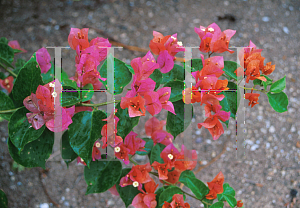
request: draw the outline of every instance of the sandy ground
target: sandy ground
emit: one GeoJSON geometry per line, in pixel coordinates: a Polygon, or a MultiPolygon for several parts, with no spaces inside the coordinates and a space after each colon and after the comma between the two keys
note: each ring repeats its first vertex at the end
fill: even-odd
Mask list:
{"type": "MultiPolygon", "coordinates": [[[[268,0],[258,1],[219,1],[215,0],[202,2],[185,0],[161,1],[90,1],[86,0],[78,1],[49,1],[1,0],[0,37],[4,36],[11,40],[18,40],[22,48],[29,52],[20,56],[27,59],[41,47],[52,46],[68,46],[67,38],[71,27],[81,28],[85,26],[98,29],[102,30],[114,38],[126,44],[147,48],[152,37],[152,30],[158,31],[166,35],[178,33],[178,39],[188,46],[198,46],[200,42],[198,36],[194,31],[194,27],[205,26],[215,22],[223,29],[232,29],[237,31],[231,40],[230,45],[235,46],[247,46],[250,39],[260,48],[264,48],[262,55],[266,58],[265,64],[270,61],[277,66],[270,78],[277,80],[287,74],[287,83],[285,91],[289,99],[288,112],[282,113],[276,113],[270,106],[266,95],[262,94],[259,99],[259,104],[252,108],[246,107],[245,112],[247,131],[243,138],[237,138],[246,141],[245,156],[237,159],[235,148],[235,120],[230,120],[230,128],[217,141],[213,141],[207,129],[197,130],[197,123],[202,122],[204,109],[200,106],[195,106],[195,118],[192,123],[192,134],[193,144],[203,164],[207,163],[221,151],[227,138],[229,139],[225,154],[218,160],[210,166],[200,171],[196,176],[205,182],[211,181],[220,170],[224,173],[225,179],[236,191],[237,199],[243,199],[246,208],[260,207],[271,208],[285,207],[284,204],[291,201],[291,190],[300,191],[300,149],[296,147],[296,142],[300,141],[299,98],[300,93],[299,84],[300,75],[299,71],[300,63],[299,55],[300,19],[300,1],[274,1],[268,0]],[[232,14],[236,20],[217,18],[226,14],[232,14]],[[262,184],[258,187],[255,183],[262,184]]],[[[83,175],[83,167],[72,163],[68,169],[58,156],[45,164],[49,171],[42,179],[52,199],[63,207],[125,207],[120,198],[113,196],[108,192],[98,194],[84,195],[87,187],[83,175]]],[[[6,141],[8,135],[7,122],[3,121],[0,126],[0,164],[0,187],[6,192],[9,202],[9,207],[42,207],[43,203],[53,206],[48,200],[42,187],[37,167],[19,172],[12,170],[12,160],[8,152],[6,141]]],[[[63,67],[70,76],[74,76],[74,51],[63,50],[63,67]]],[[[131,59],[145,55],[145,53],[124,50],[115,52],[116,57],[130,64],[131,59]]],[[[142,138],[145,133],[143,128],[146,118],[134,129],[142,138]]],[[[199,203],[190,197],[186,197],[192,208],[200,207],[199,203]]],[[[100,36],[95,29],[89,29],[89,39],[100,36]]],[[[225,60],[236,60],[236,54],[231,55],[225,52],[225,60]]],[[[199,58],[199,51],[194,48],[193,57],[199,58]]],[[[166,118],[166,110],[158,118],[166,118]]],[[[300,207],[298,194],[298,201],[294,207],[300,207]]],[[[54,52],[49,50],[52,57],[54,52]]],[[[183,57],[182,53],[177,56],[183,57]]],[[[180,136],[177,142],[180,143],[180,136]]]]}

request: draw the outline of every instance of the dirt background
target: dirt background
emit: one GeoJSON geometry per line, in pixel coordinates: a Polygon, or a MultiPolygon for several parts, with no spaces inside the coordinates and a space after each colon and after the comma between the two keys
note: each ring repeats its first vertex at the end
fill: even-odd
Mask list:
{"type": "MultiPolygon", "coordinates": [[[[259,207],[272,208],[282,207],[292,199],[291,189],[298,192],[300,188],[300,149],[295,146],[300,139],[299,103],[300,99],[299,47],[300,27],[300,1],[256,0],[221,1],[215,0],[202,2],[185,0],[161,1],[91,1],[87,0],[75,1],[50,1],[0,0],[0,35],[12,40],[18,40],[22,48],[27,49],[28,53],[17,56],[27,59],[41,47],[52,46],[68,46],[67,38],[71,27],[81,28],[85,27],[94,28],[89,30],[89,40],[98,36],[108,38],[98,33],[97,29],[103,30],[113,38],[125,44],[147,48],[151,39],[153,29],[166,35],[178,33],[178,39],[188,46],[198,46],[200,42],[198,36],[194,31],[194,27],[207,26],[215,21],[222,30],[232,29],[237,31],[230,42],[230,46],[247,46],[250,40],[263,50],[262,55],[267,58],[264,63],[271,62],[277,66],[271,77],[274,81],[287,75],[286,93],[289,99],[288,112],[276,113],[269,104],[267,96],[262,94],[259,99],[259,104],[253,108],[245,107],[245,113],[247,129],[244,138],[237,138],[245,141],[245,157],[236,159],[235,122],[231,118],[229,128],[217,141],[213,141],[207,129],[198,130],[196,124],[203,121],[203,108],[195,105],[196,113],[192,123],[192,141],[203,166],[222,151],[225,141],[229,140],[224,154],[213,164],[197,173],[197,177],[204,181],[211,181],[219,171],[223,172],[225,179],[236,191],[236,198],[243,200],[246,208],[259,207]],[[234,18],[220,18],[226,14],[234,15],[234,18]]],[[[7,122],[3,121],[0,125],[0,186],[7,195],[10,207],[52,207],[43,189],[41,182],[43,183],[52,199],[62,207],[125,207],[120,198],[113,196],[108,192],[98,194],[84,195],[87,187],[83,175],[83,167],[73,162],[68,169],[62,160],[58,156],[47,162],[46,166],[49,170],[40,181],[38,168],[28,168],[19,172],[12,169],[12,160],[9,154],[6,142],[8,137],[7,122]]],[[[74,75],[75,67],[74,63],[75,51],[63,50],[63,67],[70,76],[74,75]]],[[[116,57],[128,63],[131,59],[145,55],[145,53],[124,50],[114,52],[116,57]]],[[[144,122],[150,117],[148,113],[146,118],[134,129],[140,137],[144,136],[144,122]]],[[[192,207],[200,207],[200,203],[187,195],[187,200],[192,207]]],[[[225,60],[235,60],[236,54],[223,53],[225,60]]],[[[164,109],[158,118],[163,119],[167,117],[164,109]]],[[[102,99],[106,94],[97,94],[94,99],[102,99]]],[[[196,48],[193,52],[194,57],[199,57],[199,52],[196,48]]],[[[299,195],[295,207],[300,207],[299,195]]],[[[141,158],[135,158],[143,163],[148,162],[141,158]]],[[[177,55],[183,57],[183,52],[177,55]]],[[[182,140],[182,134],[177,142],[182,140]]],[[[52,57],[54,52],[49,50],[52,57]]]]}

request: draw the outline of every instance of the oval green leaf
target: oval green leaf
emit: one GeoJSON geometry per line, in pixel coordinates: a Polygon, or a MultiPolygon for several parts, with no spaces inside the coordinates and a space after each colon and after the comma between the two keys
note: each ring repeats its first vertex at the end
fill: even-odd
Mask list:
{"type": "Polygon", "coordinates": [[[168,111],[167,115],[166,130],[174,136],[174,139],[188,127],[191,122],[193,115],[193,108],[192,104],[188,104],[189,105],[191,105],[192,113],[192,114],[191,118],[184,118],[184,107],[186,105],[182,100],[178,100],[180,101],[173,102],[174,108],[176,115],[168,111]]]}
{"type": "MultiPolygon", "coordinates": [[[[14,104],[10,97],[4,93],[5,92],[0,91],[0,111],[3,111],[12,109],[16,108],[14,106],[14,104]]],[[[1,114],[0,115],[1,117],[7,120],[9,120],[12,114],[13,113],[3,113],[1,114]]]]}
{"type": "Polygon", "coordinates": [[[26,97],[31,95],[31,93],[35,93],[38,86],[44,84],[42,80],[41,74],[41,70],[36,60],[36,55],[34,54],[31,58],[22,68],[19,72],[19,73],[15,81],[14,86],[12,90],[13,97],[17,108],[23,106],[23,101],[26,97]]]}
{"type": "MultiPolygon", "coordinates": [[[[114,58],[114,86],[115,94],[120,94],[122,93],[125,86],[130,83],[130,82],[132,78],[132,74],[129,70],[125,63],[120,60],[116,58],[114,58]]],[[[102,78],[107,78],[107,60],[105,60],[99,71],[102,78]]],[[[104,85],[107,89],[107,80],[104,81],[100,80],[104,85]]]]}
{"type": "Polygon", "coordinates": [[[10,119],[10,121],[8,125],[8,129],[10,138],[11,141],[18,150],[20,153],[26,144],[32,142],[40,137],[43,132],[45,129],[45,125],[43,125],[40,129],[36,130],[35,130],[29,122],[26,116],[26,113],[30,113],[29,112],[24,106],[13,113],[10,119]]]}
{"type": "Polygon", "coordinates": [[[107,114],[99,110],[95,110],[91,112],[89,111],[84,111],[76,113],[72,118],[73,123],[69,124],[68,131],[70,144],[75,153],[83,159],[89,168],[92,158],[92,152],[93,146],[96,140],[101,137],[101,132],[102,128],[107,122],[101,120],[107,118],[107,114]]]}
{"type": "Polygon", "coordinates": [[[68,106],[72,106],[78,103],[79,102],[80,102],[79,92],[74,88],[69,86],[64,86],[62,87],[68,89],[66,90],[64,89],[61,94],[61,106],[64,107],[68,106]]]}
{"type": "Polygon", "coordinates": [[[159,163],[163,164],[164,162],[160,155],[163,150],[166,146],[162,144],[158,143],[152,148],[150,158],[150,164],[151,164],[155,161],[159,162],[159,163]]]}
{"type": "Polygon", "coordinates": [[[0,207],[3,208],[7,208],[8,206],[8,201],[6,195],[2,189],[0,189],[0,207]]]}
{"type": "Polygon", "coordinates": [[[151,75],[148,77],[150,78],[154,81],[156,82],[155,89],[153,90],[155,90],[160,86],[162,79],[162,74],[160,70],[159,69],[155,69],[151,75]]]}
{"type": "Polygon", "coordinates": [[[286,85],[286,74],[285,76],[272,84],[270,88],[270,92],[277,93],[278,93],[285,89],[286,85]]]}
{"type": "Polygon", "coordinates": [[[25,167],[41,167],[45,169],[45,165],[46,161],[49,157],[52,152],[52,150],[54,142],[54,133],[47,129],[45,129],[45,130],[41,136],[36,140],[25,145],[24,149],[21,152],[19,156],[18,151],[18,150],[13,144],[9,138],[8,142],[8,146],[9,152],[14,161],[15,161],[19,164],[25,167]]]}
{"type": "Polygon", "coordinates": [[[267,94],[269,102],[273,109],[277,112],[281,113],[287,111],[288,102],[288,98],[286,94],[283,92],[278,92],[280,93],[271,94],[269,91],[267,94]]]}
{"type": "Polygon", "coordinates": [[[62,140],[61,144],[62,148],[61,147],[62,152],[61,153],[62,157],[67,165],[68,168],[69,164],[70,163],[78,157],[79,156],[75,153],[70,145],[68,131],[65,131],[63,135],[62,136],[62,140]]]}
{"type": "Polygon", "coordinates": [[[179,65],[175,64],[174,65],[174,66],[171,71],[170,71],[167,73],[163,73],[162,76],[162,80],[161,84],[166,84],[167,82],[179,80],[182,81],[184,81],[185,77],[185,72],[183,67],[179,65]]]}
{"type": "Polygon", "coordinates": [[[222,202],[217,202],[215,203],[208,208],[223,208],[224,207],[224,203],[222,202]]]}
{"type": "Polygon", "coordinates": [[[0,59],[1,57],[4,61],[5,59],[5,65],[6,63],[7,61],[10,65],[13,61],[14,57],[14,52],[12,48],[6,44],[0,42],[0,59]]]}
{"type": "Polygon", "coordinates": [[[202,199],[203,197],[209,193],[209,189],[203,182],[196,178],[189,177],[185,177],[187,178],[185,179],[187,183],[185,184],[195,195],[198,199],[202,199]]]}
{"type": "Polygon", "coordinates": [[[233,72],[238,68],[241,67],[239,64],[233,61],[224,61],[224,66],[223,70],[225,73],[225,74],[229,76],[235,80],[237,80],[237,76],[236,73],[233,72]]]}
{"type": "Polygon", "coordinates": [[[124,140],[127,135],[131,132],[134,127],[138,124],[140,116],[134,117],[129,117],[128,110],[128,108],[122,109],[120,106],[120,101],[115,108],[117,109],[117,113],[114,114],[119,118],[119,121],[117,125],[117,135],[121,136],[123,139],[124,140]]]}
{"type": "MultiPolygon", "coordinates": [[[[106,191],[115,185],[118,181],[121,175],[122,171],[122,165],[120,161],[119,160],[111,161],[107,161],[95,160],[97,161],[92,161],[89,168],[85,165],[84,172],[84,177],[86,182],[88,186],[87,188],[86,195],[88,194],[95,193],[101,193],[106,191]]],[[[101,155],[102,159],[106,159],[106,154],[102,154],[104,155],[101,155]]]]}

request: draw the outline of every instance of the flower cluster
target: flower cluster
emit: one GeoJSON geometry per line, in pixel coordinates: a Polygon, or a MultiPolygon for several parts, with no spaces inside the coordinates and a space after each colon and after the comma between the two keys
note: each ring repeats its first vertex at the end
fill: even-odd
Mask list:
{"type": "Polygon", "coordinates": [[[131,61],[131,65],[134,70],[133,81],[131,85],[131,90],[127,92],[126,96],[121,98],[121,102],[120,105],[122,109],[128,108],[128,112],[130,117],[145,116],[146,109],[152,116],[159,113],[163,108],[175,114],[173,103],[169,101],[171,93],[171,87],[164,87],[156,91],[154,91],[156,83],[149,77],[153,72],[154,70],[160,68],[150,51],[142,58],[136,58],[131,61]]]}
{"type": "Polygon", "coordinates": [[[170,71],[174,66],[175,55],[179,52],[181,51],[185,51],[185,50],[182,46],[182,42],[178,41],[177,37],[177,33],[176,33],[172,35],[164,36],[160,33],[155,31],[153,31],[153,35],[154,37],[150,42],[149,46],[152,52],[156,55],[158,55],[157,62],[158,63],[162,73],[166,73],[170,71]]]}
{"type": "MultiPolygon", "coordinates": [[[[101,159],[101,153],[99,149],[101,145],[99,141],[96,141],[93,146],[92,155],[92,159],[93,161],[101,159]]],[[[82,164],[86,166],[86,164],[83,159],[78,156],[77,159],[77,164],[81,163],[82,164]]]]}
{"type": "Polygon", "coordinates": [[[179,194],[174,194],[172,198],[172,202],[170,203],[166,201],[165,201],[163,206],[161,207],[164,208],[190,208],[190,205],[188,203],[184,203],[183,195],[179,194]]]}
{"type": "Polygon", "coordinates": [[[11,92],[13,88],[13,84],[14,78],[12,76],[8,76],[8,77],[4,79],[5,80],[0,79],[0,86],[5,89],[6,89],[8,93],[12,93],[11,92]]]}
{"type": "Polygon", "coordinates": [[[249,46],[242,51],[240,52],[239,57],[241,63],[244,63],[245,74],[246,78],[246,83],[249,83],[249,80],[252,80],[259,79],[266,82],[266,78],[264,76],[260,76],[260,72],[261,70],[262,74],[267,75],[271,74],[275,69],[275,65],[271,65],[271,62],[268,62],[264,67],[264,60],[265,58],[261,56],[261,53],[263,49],[256,49],[256,45],[250,40],[249,46]],[[243,54],[244,51],[244,56],[243,54]]]}
{"type": "Polygon", "coordinates": [[[77,82],[77,86],[80,87],[84,86],[90,83],[93,85],[93,90],[100,90],[102,85],[103,84],[98,80],[100,79],[105,82],[106,78],[102,78],[97,70],[97,66],[106,58],[107,54],[107,49],[112,46],[107,39],[100,37],[95,38],[88,42],[88,28],[79,29],[77,28],[72,28],[68,37],[68,41],[71,48],[75,50],[77,54],[75,59],[76,65],[76,72],[75,76],[70,78],[71,79],[77,82]]]}
{"type": "Polygon", "coordinates": [[[31,112],[26,114],[28,121],[36,131],[45,124],[48,129],[53,132],[58,132],[66,130],[71,123],[72,123],[72,119],[71,119],[75,112],[75,105],[69,108],[58,106],[55,108],[62,111],[60,116],[57,120],[62,122],[55,122],[55,116],[54,101],[55,97],[59,96],[55,90],[55,87],[62,88],[58,80],[55,80],[43,86],[39,85],[37,89],[35,94],[33,93],[29,96],[24,99],[23,103],[26,108],[31,112]]]}

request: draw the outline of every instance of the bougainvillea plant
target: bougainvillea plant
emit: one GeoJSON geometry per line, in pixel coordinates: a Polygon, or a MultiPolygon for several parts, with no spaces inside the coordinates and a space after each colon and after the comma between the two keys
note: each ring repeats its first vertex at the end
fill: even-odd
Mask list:
{"type": "MultiPolygon", "coordinates": [[[[248,100],[251,108],[258,104],[260,94],[252,91],[257,91],[267,94],[271,106],[278,112],[287,112],[288,99],[284,91],[286,84],[285,77],[275,82],[268,77],[276,68],[270,62],[265,65],[261,52],[251,41],[248,47],[243,49],[239,57],[243,67],[233,61],[224,61],[222,56],[211,56],[215,53],[234,52],[228,48],[230,39],[237,32],[233,30],[222,30],[214,23],[206,27],[194,28],[201,40],[199,50],[208,56],[201,55],[201,59],[191,59],[191,69],[196,85],[186,89],[184,83],[185,63],[181,66],[174,63],[177,53],[185,50],[175,34],[166,36],[153,30],[153,37],[149,45],[151,50],[142,57],[134,58],[129,66],[114,57],[114,80],[122,80],[114,83],[115,94],[121,94],[124,87],[132,81],[131,88],[121,100],[116,101],[117,105],[109,115],[96,107],[109,103],[92,103],[93,91],[107,86],[107,50],[112,46],[107,39],[100,37],[88,40],[88,28],[72,28],[68,37],[69,44],[76,54],[74,76],[69,78],[62,69],[61,80],[54,79],[54,67],[47,49],[41,48],[27,61],[19,59],[14,63],[14,54],[26,52],[16,40],[8,42],[6,38],[0,38],[0,65],[7,73],[0,72],[0,83],[2,90],[0,94],[0,116],[9,121],[8,126],[9,135],[8,142],[9,153],[16,162],[26,167],[40,167],[45,168],[45,164],[51,153],[54,142],[54,132],[62,132],[62,157],[67,165],[74,160],[84,165],[84,177],[87,184],[87,194],[104,192],[108,190],[113,194],[121,197],[126,207],[131,204],[137,208],[160,208],[191,207],[185,200],[187,195],[201,201],[205,207],[216,208],[224,207],[225,200],[231,207],[243,207],[243,201],[235,199],[235,190],[226,182],[222,172],[206,184],[196,177],[192,171],[197,165],[197,154],[195,150],[187,150],[183,144],[178,150],[173,143],[176,137],[184,131],[183,122],[191,123],[191,119],[184,120],[184,106],[199,103],[204,109],[206,118],[202,123],[198,123],[198,128],[206,128],[215,141],[224,133],[223,122],[227,127],[230,117],[235,118],[240,100],[239,96],[233,95],[226,90],[235,90],[239,92],[239,81],[244,77],[247,83],[253,81],[253,88],[242,88],[247,91],[244,98],[248,100]],[[140,117],[144,116],[148,111],[152,116],[145,124],[146,138],[139,138],[133,129],[139,122],[140,117]],[[148,156],[150,163],[140,164],[133,160],[135,154],[148,156]],[[114,160],[100,151],[108,147],[113,149],[118,160],[114,160]],[[163,109],[168,111],[167,120],[159,120],[154,116],[160,113],[163,109]],[[180,182],[189,188],[194,195],[187,193],[177,186],[180,182]],[[133,164],[131,168],[123,168],[121,164],[133,164]],[[57,122],[56,109],[60,109],[59,122],[57,122]],[[152,177],[157,177],[161,184],[156,184],[152,177]],[[263,86],[264,90],[255,89],[256,85],[263,86]],[[54,100],[61,99],[58,106],[54,100]],[[103,62],[102,67],[97,67],[103,62]],[[186,99],[188,95],[192,99],[186,99]]],[[[7,207],[6,195],[1,191],[1,207],[7,207]]]]}

